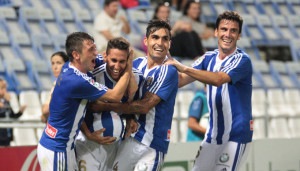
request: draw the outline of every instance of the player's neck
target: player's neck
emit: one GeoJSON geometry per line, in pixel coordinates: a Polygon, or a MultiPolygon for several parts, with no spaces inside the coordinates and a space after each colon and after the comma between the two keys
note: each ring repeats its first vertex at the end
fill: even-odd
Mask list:
{"type": "Polygon", "coordinates": [[[149,56],[148,57],[147,64],[147,68],[150,69],[158,65],[160,65],[164,62],[165,58],[153,58],[149,56]]]}
{"type": "Polygon", "coordinates": [[[87,74],[87,73],[80,64],[79,64],[75,62],[70,62],[70,65],[74,67],[81,72],[87,74]]]}

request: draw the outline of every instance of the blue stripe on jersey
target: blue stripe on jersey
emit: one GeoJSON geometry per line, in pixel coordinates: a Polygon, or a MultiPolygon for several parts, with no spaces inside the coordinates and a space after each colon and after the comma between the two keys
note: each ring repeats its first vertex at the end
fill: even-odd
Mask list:
{"type": "Polygon", "coordinates": [[[222,87],[224,86],[221,86],[217,88],[216,97],[215,102],[216,100],[217,116],[217,122],[218,120],[217,127],[218,127],[217,131],[218,131],[216,139],[217,140],[217,144],[222,144],[222,140],[224,133],[224,128],[225,130],[224,123],[224,115],[223,111],[222,96],[222,87]]]}
{"type": "Polygon", "coordinates": [[[142,114],[144,115],[140,115],[138,121],[138,122],[140,125],[139,129],[136,131],[142,134],[139,134],[139,136],[135,136],[136,139],[141,142],[144,136],[146,131],[145,131],[144,127],[145,129],[146,121],[146,115],[142,114]]]}
{"type": "Polygon", "coordinates": [[[234,171],[236,168],[238,161],[240,158],[238,157],[242,157],[238,154],[240,154],[241,146],[241,145],[242,144],[238,143],[236,151],[234,158],[234,161],[232,167],[232,171],[234,171]]]}
{"type": "MultiPolygon", "coordinates": [[[[210,143],[211,143],[211,138],[212,130],[214,126],[213,124],[214,120],[213,114],[212,112],[214,111],[210,110],[209,111],[210,115],[209,120],[210,121],[209,128],[206,138],[206,141],[210,143]]],[[[208,98],[208,103],[209,109],[212,109],[212,90],[211,86],[212,87],[211,85],[207,85],[208,94],[207,92],[208,98]]]]}
{"type": "Polygon", "coordinates": [[[59,152],[54,151],[54,159],[53,163],[54,161],[53,167],[53,171],[57,171],[57,166],[58,168],[57,164],[59,163],[57,156],[59,152]]]}
{"type": "Polygon", "coordinates": [[[114,126],[111,115],[109,111],[104,111],[106,112],[102,112],[101,117],[103,128],[106,128],[106,131],[103,132],[103,136],[113,136],[114,126]],[[104,121],[106,122],[103,122],[104,121]]]}

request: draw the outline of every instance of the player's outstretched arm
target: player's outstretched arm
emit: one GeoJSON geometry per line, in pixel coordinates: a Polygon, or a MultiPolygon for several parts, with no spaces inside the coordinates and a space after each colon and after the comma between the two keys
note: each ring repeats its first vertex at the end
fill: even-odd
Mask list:
{"type": "Polygon", "coordinates": [[[150,109],[157,105],[161,100],[162,99],[158,96],[152,93],[148,92],[146,92],[144,97],[143,99],[130,102],[120,103],[105,103],[100,101],[96,101],[96,102],[90,105],[89,104],[89,109],[90,109],[95,112],[98,112],[99,107],[97,106],[102,105],[100,110],[114,111],[118,113],[133,114],[146,114],[148,113],[150,109]]]}
{"type": "Polygon", "coordinates": [[[83,121],[80,129],[83,133],[88,139],[100,144],[105,145],[113,144],[114,142],[117,138],[116,137],[112,137],[106,136],[108,137],[103,137],[102,138],[101,133],[105,131],[105,128],[103,128],[99,130],[92,133],[91,133],[87,127],[86,123],[84,122],[86,121],[83,121]]]}
{"type": "Polygon", "coordinates": [[[127,61],[127,66],[125,71],[121,77],[120,78],[116,85],[113,89],[108,89],[108,90],[103,96],[98,99],[100,100],[104,100],[112,102],[120,102],[128,86],[129,80],[132,73],[132,67],[133,55],[131,50],[129,57],[127,61]]]}

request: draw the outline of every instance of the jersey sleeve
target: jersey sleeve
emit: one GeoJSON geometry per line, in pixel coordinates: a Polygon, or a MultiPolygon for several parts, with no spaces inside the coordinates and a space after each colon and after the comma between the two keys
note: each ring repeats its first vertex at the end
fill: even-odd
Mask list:
{"type": "Polygon", "coordinates": [[[178,74],[177,70],[174,66],[168,65],[164,65],[159,68],[161,69],[156,71],[156,75],[154,79],[154,81],[149,88],[149,92],[150,92],[157,95],[163,100],[167,100],[170,94],[174,88],[178,88],[178,74]]]}
{"type": "Polygon", "coordinates": [[[206,70],[207,67],[210,59],[210,56],[207,54],[205,54],[203,55],[197,59],[196,59],[192,65],[192,68],[200,70],[206,70]]]}
{"type": "Polygon", "coordinates": [[[102,56],[103,55],[98,54],[96,58],[96,62],[95,60],[96,66],[93,68],[96,68],[104,64],[104,60],[102,56]]]}
{"type": "Polygon", "coordinates": [[[241,54],[237,54],[239,55],[236,55],[229,65],[226,66],[220,70],[228,74],[230,77],[232,81],[232,84],[234,84],[245,77],[251,73],[252,73],[252,65],[250,60],[249,57],[241,54]]]}
{"type": "Polygon", "coordinates": [[[104,85],[96,82],[92,79],[88,77],[89,78],[83,78],[79,80],[78,81],[76,85],[77,86],[74,86],[72,94],[73,94],[73,97],[78,98],[92,100],[92,101],[96,100],[101,97],[107,92],[108,88],[104,85]]]}
{"type": "Polygon", "coordinates": [[[197,97],[199,98],[195,98],[192,102],[189,109],[189,117],[194,117],[198,119],[196,120],[200,120],[200,116],[201,118],[200,114],[203,107],[203,99],[202,101],[201,97],[197,97]]]}

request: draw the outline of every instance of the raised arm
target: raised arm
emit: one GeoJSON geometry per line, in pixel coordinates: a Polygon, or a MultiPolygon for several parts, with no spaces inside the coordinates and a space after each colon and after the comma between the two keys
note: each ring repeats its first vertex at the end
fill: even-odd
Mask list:
{"type": "Polygon", "coordinates": [[[224,72],[213,72],[195,69],[190,67],[188,67],[182,64],[175,59],[171,58],[170,57],[166,63],[166,64],[170,65],[174,65],[181,74],[179,74],[179,87],[181,87],[192,82],[192,81],[197,80],[201,82],[215,86],[220,86],[225,83],[230,82],[231,82],[231,79],[229,75],[224,72]]]}
{"type": "Polygon", "coordinates": [[[147,114],[151,108],[152,108],[158,104],[161,100],[162,99],[158,96],[152,93],[148,92],[146,92],[144,97],[143,99],[125,103],[106,103],[103,106],[104,102],[98,101],[93,104],[89,106],[91,110],[95,111],[93,112],[98,112],[99,108],[98,106],[102,105],[101,109],[102,111],[104,107],[104,110],[110,111],[114,111],[118,113],[135,114],[147,114]]]}

